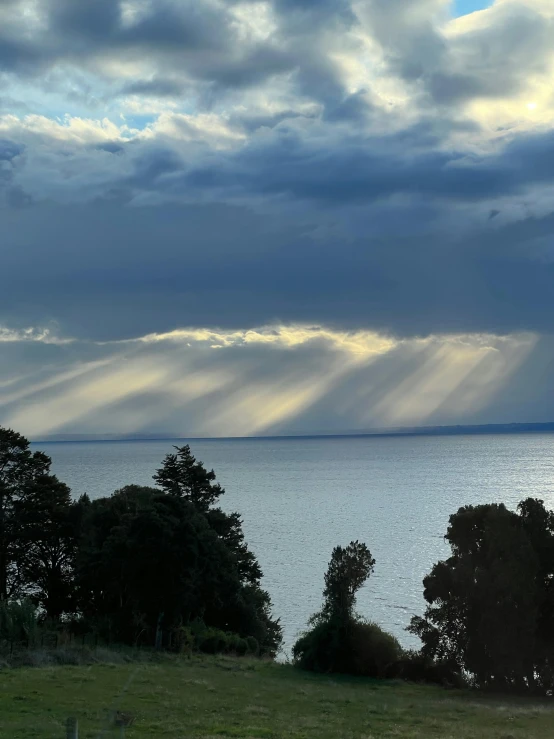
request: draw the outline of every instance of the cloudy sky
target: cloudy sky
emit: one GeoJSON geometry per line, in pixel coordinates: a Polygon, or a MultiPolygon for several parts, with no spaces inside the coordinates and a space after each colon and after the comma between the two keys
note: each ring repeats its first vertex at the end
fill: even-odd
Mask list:
{"type": "Polygon", "coordinates": [[[548,0],[319,0],[0,0],[0,422],[38,439],[53,434],[115,434],[238,435],[353,431],[388,426],[554,420],[554,129],[554,2],[548,0]]]}

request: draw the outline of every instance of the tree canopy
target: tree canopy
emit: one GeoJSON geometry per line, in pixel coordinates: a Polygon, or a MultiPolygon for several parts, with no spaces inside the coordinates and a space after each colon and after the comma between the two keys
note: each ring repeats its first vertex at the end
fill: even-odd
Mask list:
{"type": "Polygon", "coordinates": [[[325,585],[323,593],[324,602],[321,614],[326,618],[337,618],[344,622],[354,617],[354,609],[356,598],[356,594],[373,572],[375,561],[366,545],[357,541],[353,541],[345,547],[338,546],[334,548],[325,577],[325,585]]]}
{"type": "Polygon", "coordinates": [[[398,641],[375,624],[364,620],[355,613],[356,594],[372,573],[375,563],[370,551],[364,543],[353,541],[347,547],[335,546],[324,578],[323,603],[321,610],[309,619],[309,629],[298,639],[293,648],[294,661],[300,668],[320,672],[335,672],[384,678],[388,669],[400,659],[402,651],[398,641]]]}
{"type": "Polygon", "coordinates": [[[0,601],[18,602],[30,598],[44,618],[51,621],[69,620],[101,633],[110,640],[136,644],[155,644],[161,633],[173,633],[194,622],[256,640],[262,653],[275,654],[281,642],[281,627],[271,614],[271,600],[260,584],[262,573],[257,561],[245,542],[241,518],[214,505],[225,492],[215,480],[215,475],[194,458],[188,445],[167,456],[154,478],[159,488],[129,485],[104,498],[72,500],[69,488],[50,473],[50,458],[42,452],[31,452],[28,441],[16,432],[0,428],[0,601]]]}
{"type": "Polygon", "coordinates": [[[478,686],[546,692],[554,687],[553,675],[554,659],[554,518],[541,500],[528,499],[519,504],[517,512],[508,511],[503,504],[494,504],[464,507],[451,517],[446,537],[453,553],[447,560],[437,563],[424,581],[424,596],[428,604],[424,617],[413,617],[409,630],[421,638],[424,654],[457,664],[478,686]]]}
{"type": "MultiPolygon", "coordinates": [[[[0,601],[21,595],[30,586],[34,588],[47,587],[47,580],[53,588],[53,580],[45,577],[45,560],[49,557],[47,549],[55,544],[49,537],[52,532],[51,517],[58,515],[53,509],[58,507],[53,500],[69,505],[69,491],[53,476],[49,474],[51,461],[47,455],[38,451],[31,451],[28,440],[14,431],[0,427],[0,601]],[[42,547],[42,576],[38,572],[39,547],[42,547]],[[36,546],[30,548],[31,539],[36,546]],[[41,527],[41,516],[45,516],[41,527]]],[[[50,566],[54,564],[51,556],[50,566]]]]}

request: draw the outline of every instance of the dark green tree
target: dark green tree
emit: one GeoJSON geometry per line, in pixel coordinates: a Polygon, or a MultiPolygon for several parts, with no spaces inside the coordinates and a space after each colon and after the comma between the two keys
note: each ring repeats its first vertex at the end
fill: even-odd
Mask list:
{"type": "Polygon", "coordinates": [[[210,526],[224,543],[234,559],[242,579],[254,585],[259,584],[262,573],[255,557],[248,549],[242,528],[242,521],[238,513],[227,513],[214,505],[226,492],[216,481],[216,476],[213,470],[209,471],[193,456],[189,444],[181,447],[175,447],[176,452],[165,457],[163,465],[154,476],[154,480],[168,494],[189,502],[200,512],[205,515],[210,526]]]}
{"type": "Polygon", "coordinates": [[[167,494],[157,489],[128,486],[111,496],[93,501],[82,500],[82,531],[77,564],[76,581],[81,611],[86,621],[102,629],[107,637],[129,643],[154,644],[158,628],[166,632],[195,621],[202,621],[209,626],[256,638],[265,653],[275,654],[281,639],[279,624],[271,619],[269,597],[259,587],[244,580],[233,552],[210,524],[205,514],[183,496],[167,494]]]}
{"type": "Polygon", "coordinates": [[[535,654],[536,678],[539,688],[546,692],[550,687],[554,686],[554,512],[546,509],[542,500],[529,498],[521,502],[517,508],[525,530],[533,545],[538,561],[539,572],[536,581],[536,603],[537,615],[535,639],[535,654]]]}
{"type": "Polygon", "coordinates": [[[334,672],[375,677],[384,677],[391,666],[401,658],[401,649],[397,640],[374,623],[366,622],[355,614],[356,594],[373,572],[375,561],[366,544],[355,541],[344,547],[337,546],[333,551],[326,574],[322,609],[310,618],[308,630],[298,639],[293,648],[294,663],[304,669],[320,672],[334,672]]]}
{"type": "Polygon", "coordinates": [[[38,479],[48,475],[51,461],[44,453],[30,450],[28,440],[14,431],[0,427],[0,601],[18,595],[23,585],[20,556],[22,551],[20,545],[23,534],[20,517],[30,490],[38,479]]]}
{"type": "Polygon", "coordinates": [[[166,455],[162,467],[154,474],[154,479],[161,489],[169,494],[183,499],[191,503],[197,508],[206,512],[219,498],[224,492],[220,485],[215,482],[216,476],[213,470],[209,471],[193,456],[189,444],[180,447],[175,447],[176,453],[166,455]]]}
{"type": "Polygon", "coordinates": [[[71,494],[69,488],[52,475],[41,475],[26,484],[25,495],[14,502],[14,512],[17,523],[17,536],[13,545],[14,557],[18,575],[18,595],[27,595],[39,607],[45,618],[58,621],[63,613],[70,612],[73,606],[73,570],[76,547],[76,539],[72,516],[71,494]]]}
{"type": "Polygon", "coordinates": [[[375,561],[366,545],[357,541],[353,541],[346,547],[337,546],[333,551],[325,577],[325,585],[323,593],[324,601],[322,612],[323,618],[335,618],[343,622],[347,623],[353,619],[356,594],[373,572],[375,561]]]}
{"type": "Polygon", "coordinates": [[[229,556],[204,518],[187,501],[166,495],[155,489],[129,486],[111,496],[93,501],[83,520],[83,540],[78,562],[78,577],[83,613],[92,621],[109,623],[112,638],[128,642],[142,641],[152,645],[157,626],[168,629],[202,616],[206,608],[217,605],[238,582],[229,556]]]}
{"type": "Polygon", "coordinates": [[[472,677],[478,686],[523,690],[547,689],[554,623],[552,616],[551,581],[554,574],[552,516],[544,508],[542,501],[528,500],[519,505],[519,515],[500,504],[463,507],[451,517],[446,537],[453,553],[447,560],[436,564],[424,581],[424,596],[429,605],[423,618],[413,617],[409,630],[422,639],[424,655],[457,665],[472,677]]]}

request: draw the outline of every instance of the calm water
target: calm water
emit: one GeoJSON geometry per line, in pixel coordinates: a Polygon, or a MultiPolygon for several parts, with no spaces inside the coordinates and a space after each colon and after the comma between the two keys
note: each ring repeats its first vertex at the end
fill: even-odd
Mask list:
{"type": "MultiPolygon", "coordinates": [[[[227,489],[221,506],[242,513],[246,536],[264,571],[264,585],[273,599],[275,614],[282,618],[287,652],[310,615],[320,607],[323,576],[333,547],[356,539],[366,542],[377,562],[375,572],[358,598],[358,611],[391,631],[407,646],[415,642],[404,630],[412,614],[423,611],[422,579],[434,562],[448,553],[443,539],[449,515],[462,505],[501,500],[512,508],[525,496],[541,497],[554,507],[554,435],[517,435],[489,436],[191,441],[193,454],[216,472],[219,482],[227,489]]],[[[92,497],[107,495],[127,483],[152,484],[151,476],[173,444],[167,441],[53,443],[38,445],[53,459],[53,470],[77,495],[86,492],[92,497]]]]}

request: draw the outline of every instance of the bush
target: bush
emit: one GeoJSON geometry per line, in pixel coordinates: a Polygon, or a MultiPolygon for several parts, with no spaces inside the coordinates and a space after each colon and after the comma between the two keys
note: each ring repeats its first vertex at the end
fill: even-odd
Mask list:
{"type": "Polygon", "coordinates": [[[383,630],[377,624],[356,620],[352,620],[345,625],[331,619],[316,621],[312,629],[304,633],[293,647],[293,662],[302,669],[318,672],[331,672],[370,677],[385,677],[391,666],[398,662],[402,654],[400,645],[396,638],[383,630]]]}
{"type": "Polygon", "coordinates": [[[340,671],[336,668],[343,660],[342,656],[340,628],[330,620],[323,620],[318,622],[309,630],[303,633],[294,645],[292,651],[294,664],[305,670],[317,672],[329,672],[340,671]]]}
{"type": "Polygon", "coordinates": [[[36,637],[38,629],[37,614],[36,608],[30,600],[25,599],[20,601],[0,601],[0,641],[12,644],[20,644],[29,646],[36,637]]]}
{"type": "Polygon", "coordinates": [[[210,654],[235,654],[242,657],[248,653],[255,654],[259,648],[257,640],[252,637],[244,638],[232,633],[225,632],[218,629],[204,627],[204,631],[196,632],[195,637],[195,646],[198,651],[210,654]]]}
{"type": "Polygon", "coordinates": [[[465,680],[460,670],[457,666],[444,661],[436,661],[417,651],[406,651],[400,660],[390,667],[388,677],[395,677],[412,682],[429,683],[449,687],[461,688],[465,686],[465,680]]]}
{"type": "Polygon", "coordinates": [[[362,675],[372,677],[385,677],[390,666],[399,660],[402,654],[402,649],[397,639],[373,622],[355,622],[350,645],[351,661],[353,669],[352,674],[362,675]]]}
{"type": "Polygon", "coordinates": [[[195,638],[192,630],[190,626],[184,626],[175,630],[174,647],[175,651],[186,654],[191,654],[195,647],[195,638]]]}
{"type": "Polygon", "coordinates": [[[259,655],[260,650],[260,646],[258,640],[252,636],[246,637],[247,648],[247,652],[252,655],[259,655]]]}

